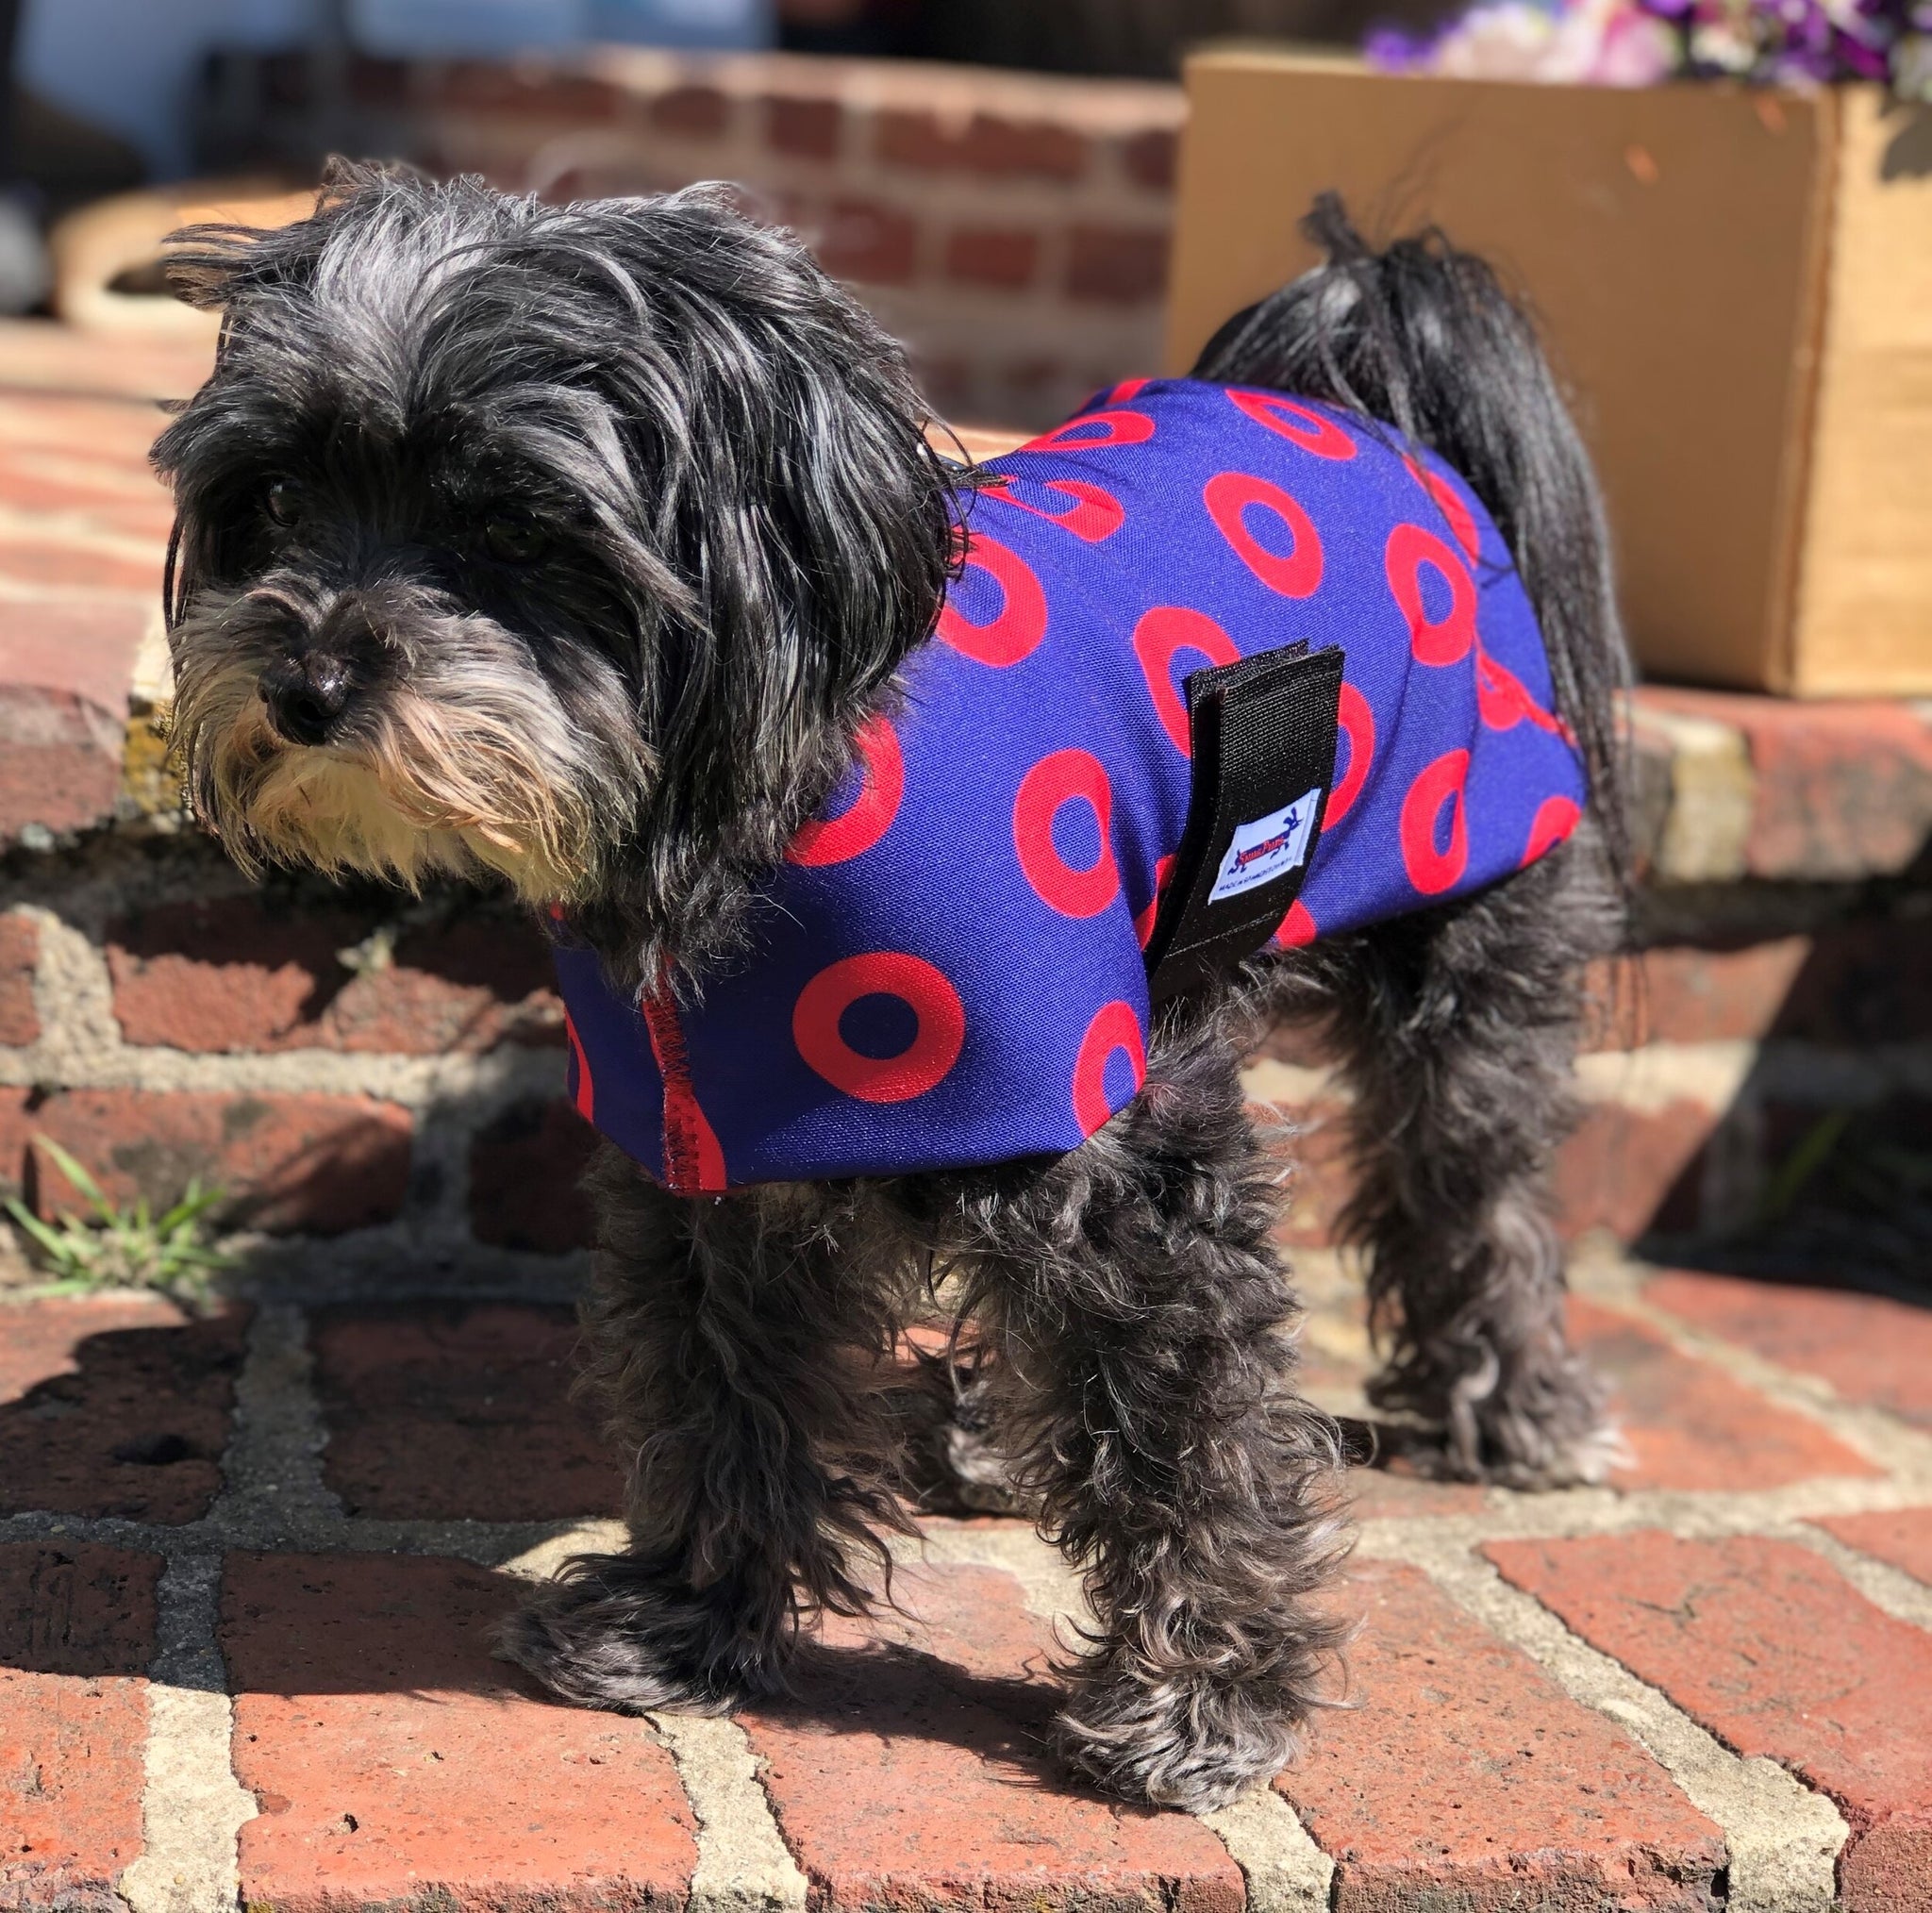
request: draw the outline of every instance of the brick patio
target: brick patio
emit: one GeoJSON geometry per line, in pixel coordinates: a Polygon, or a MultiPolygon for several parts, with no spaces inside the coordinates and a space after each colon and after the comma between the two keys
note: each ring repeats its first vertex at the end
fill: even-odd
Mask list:
{"type": "MultiPolygon", "coordinates": [[[[166,684],[157,601],[166,506],[142,466],[158,395],[187,389],[202,357],[0,326],[0,1177],[52,1213],[67,1196],[36,1135],[68,1142],[123,1196],[209,1174],[231,1193],[251,1256],[248,1297],[197,1322],[153,1299],[23,1300],[0,1252],[0,1913],[319,1913],[368,1907],[985,1908],[1411,1913],[1932,1906],[1932,1312],[1871,1296],[1649,1268],[1603,1239],[1736,1223],[1824,1111],[1923,1109],[1932,1076],[1924,847],[1932,830],[1932,712],[1907,705],[1811,707],[1647,689],[1637,702],[1648,979],[1641,1019],[1609,1020],[1582,1073],[1591,1114],[1561,1162],[1565,1225],[1580,1246],[1574,1327],[1618,1386],[1631,1461],[1611,1489],[1528,1498],[1358,1472],[1354,1699],[1274,1788],[1204,1823],[1071,1792],[1039,1755],[1066,1578],[1022,1522],[933,1521],[905,1586],[915,1618],[838,1629],[808,1658],[794,1704],[731,1722],[625,1721],[554,1708],[488,1655],[490,1622],[615,1504],[612,1467],[563,1393],[584,1216],[567,1190],[584,1139],[562,1101],[558,1016],[536,940],[472,897],[441,915],[296,885],[254,893],[179,826],[146,715],[166,684]]],[[[1249,1090],[1316,1124],[1287,1238],[1311,1308],[1303,1343],[1317,1399],[1357,1417],[1367,1356],[1356,1288],[1323,1243],[1341,1187],[1318,1125],[1337,1103],[1316,1062],[1286,1039],[1250,1073],[1249,1090]]]]}
{"type": "MultiPolygon", "coordinates": [[[[867,1628],[841,1622],[807,1655],[794,1701],[727,1722],[618,1719],[554,1706],[489,1654],[489,1631],[525,1580],[596,1534],[618,1484],[593,1432],[564,1395],[573,1331],[553,1299],[303,1301],[297,1284],[194,1322],[153,1298],[0,1303],[0,1906],[173,1909],[466,1905],[1313,1909],[1919,1909],[1932,1896],[1932,1315],[1883,1300],[1668,1272],[1605,1256],[1580,1268],[1575,1331],[1614,1382],[1632,1457],[1609,1489],[1525,1497],[1358,1470],[1352,1482],[1360,1536],[1344,1600],[1360,1618],[1351,1699],[1269,1791],[1207,1819],[1124,1809],[1067,1787],[1041,1755],[1055,1622],[1078,1604],[1056,1558],[1017,1520],[930,1520],[896,1613],[867,1628]]],[[[1310,1388],[1326,1406],[1360,1416],[1365,1351],[1358,1294],[1325,1251],[1302,1255],[1310,1388]]]]}

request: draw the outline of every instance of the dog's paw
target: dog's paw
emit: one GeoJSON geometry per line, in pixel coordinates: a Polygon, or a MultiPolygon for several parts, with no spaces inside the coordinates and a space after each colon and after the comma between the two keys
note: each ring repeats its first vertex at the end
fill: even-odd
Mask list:
{"type": "Polygon", "coordinates": [[[499,1650],[562,1698],[578,1705],[633,1713],[654,1710],[720,1714],[777,1686],[775,1675],[749,1647],[743,1630],[715,1605],[671,1581],[649,1563],[628,1555],[577,1556],[504,1625],[499,1636],[499,1650]]]}
{"type": "Polygon", "coordinates": [[[1109,1793],[1132,1801],[1201,1812],[1223,1807],[1287,1764],[1300,1745],[1294,1723],[1257,1703],[1253,1690],[1240,1683],[1177,1678],[1153,1684],[1124,1681],[1091,1686],[1078,1693],[1054,1722],[1055,1749],[1071,1772],[1109,1793]]]}

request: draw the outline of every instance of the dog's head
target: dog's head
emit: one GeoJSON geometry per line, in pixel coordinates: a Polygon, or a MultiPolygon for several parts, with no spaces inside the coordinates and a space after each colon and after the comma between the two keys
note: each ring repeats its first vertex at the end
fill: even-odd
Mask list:
{"type": "Polygon", "coordinates": [[[291,861],[417,881],[437,871],[498,871],[531,902],[559,900],[630,980],[730,941],[748,881],[773,863],[842,766],[851,730],[902,657],[933,625],[944,586],[955,507],[899,351],[794,241],[741,217],[719,190],[560,207],[337,163],[312,218],[275,233],[201,227],[181,237],[172,270],[189,296],[225,314],[216,370],[155,448],[179,510],[168,588],[176,686],[173,733],[192,806],[245,868],[291,861]]]}

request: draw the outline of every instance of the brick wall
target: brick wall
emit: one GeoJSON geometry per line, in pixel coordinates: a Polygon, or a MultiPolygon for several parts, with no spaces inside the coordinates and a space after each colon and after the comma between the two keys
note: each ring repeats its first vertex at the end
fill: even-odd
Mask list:
{"type": "MultiPolygon", "coordinates": [[[[187,389],[202,373],[201,355],[99,347],[52,326],[0,326],[0,1184],[53,1209],[64,1189],[35,1137],[59,1139],[118,1189],[169,1199],[194,1173],[230,1192],[230,1220],[270,1232],[336,1235],[342,1252],[410,1258],[551,1257],[582,1238],[583,1214],[569,1188],[587,1139],[561,1099],[560,1020],[535,934],[501,907],[464,893],[408,900],[290,881],[252,891],[175,811],[148,715],[166,689],[158,588],[168,509],[142,457],[159,419],[150,395],[187,389]]],[[[1639,829],[1645,852],[1642,973],[1603,978],[1604,1022],[1581,1073],[1589,1115],[1559,1166],[1569,1230],[1736,1229],[1782,1199],[1780,1174],[1836,1121],[1871,1155],[1923,1162],[1932,1086],[1932,714],[1907,705],[1796,705],[1743,696],[1645,689],[1635,703],[1639,829]]],[[[1344,1191],[1330,1127],[1341,1093],[1287,1037],[1257,1063],[1251,1088],[1313,1120],[1291,1236],[1320,1240],[1344,1191]]]]}
{"type": "Polygon", "coordinates": [[[1054,421],[1096,388],[1158,368],[1175,144],[1185,105],[1178,87],[1032,76],[968,68],[776,56],[701,57],[608,48],[579,60],[518,64],[359,61],[337,77],[294,58],[225,61],[208,108],[208,144],[220,162],[274,157],[308,166],[326,149],[402,155],[441,173],[480,171],[502,188],[558,198],[666,191],[708,178],[738,182],[750,210],[800,231],[831,273],[852,283],[911,352],[936,408],[948,416],[1037,425],[1054,421]]]}

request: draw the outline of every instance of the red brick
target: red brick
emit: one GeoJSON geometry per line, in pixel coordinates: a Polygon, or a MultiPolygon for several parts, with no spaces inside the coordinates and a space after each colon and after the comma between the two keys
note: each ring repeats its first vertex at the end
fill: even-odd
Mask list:
{"type": "MultiPolygon", "coordinates": [[[[395,1105],[358,1096],[78,1090],[58,1092],[28,1116],[0,1116],[0,1159],[4,1159],[8,1128],[22,1121],[62,1145],[94,1175],[111,1201],[127,1202],[142,1194],[158,1206],[176,1199],[192,1178],[225,1193],[225,1217],[278,1234],[295,1231],[333,1234],[391,1220],[400,1211],[408,1189],[412,1124],[408,1113],[395,1105]]],[[[30,1183],[37,1210],[44,1215],[78,1210],[82,1205],[50,1157],[30,1143],[30,1183]]]]}
{"type": "Polygon", "coordinates": [[[1172,192],[1175,181],[1178,149],[1177,133],[1163,128],[1146,130],[1124,141],[1121,150],[1123,167],[1130,180],[1150,191],[1172,192]]]}
{"type": "Polygon", "coordinates": [[[470,60],[454,62],[444,69],[435,89],[435,105],[446,108],[575,121],[608,121],[616,116],[626,96],[621,88],[593,76],[548,70],[536,64],[470,60]]]}
{"type": "Polygon", "coordinates": [[[842,107],[837,98],[773,95],[764,102],[766,143],[774,150],[801,158],[830,159],[838,157],[842,126],[842,107]]]}
{"type": "MultiPolygon", "coordinates": [[[[41,1027],[35,1003],[34,983],[39,953],[39,932],[34,921],[19,913],[0,914],[0,1044],[25,1045],[38,1040],[41,1027]]],[[[6,1165],[0,1165],[0,1178],[7,1174],[6,1165]]]]}
{"type": "Polygon", "coordinates": [[[542,1520],[616,1514],[622,1500],[622,1478],[591,1414],[567,1399],[578,1333],[568,1310],[497,1304],[329,1310],[317,1316],[311,1334],[318,1393],[331,1436],[324,1456],[325,1477],[350,1513],[393,1519],[542,1520]]]}
{"type": "Polygon", "coordinates": [[[339,1913],[347,1906],[597,1909],[682,1906],[696,1856],[691,1816],[670,1758],[644,1721],[550,1705],[491,1655],[491,1628],[514,1605],[515,1584],[467,1565],[440,1558],[234,1555],[226,1563],[221,1637],[235,1692],[235,1772],[262,1809],[240,1833],[242,1901],[289,1913],[339,1913]]]}
{"type": "Polygon", "coordinates": [[[824,269],[838,277],[876,284],[905,283],[913,276],[918,231],[914,220],[904,212],[873,201],[846,199],[834,202],[816,250],[824,269]]]}
{"type": "Polygon", "coordinates": [[[1836,1517],[1812,1517],[1812,1522],[1856,1550],[1884,1561],[1932,1586],[1932,1507],[1918,1507],[1836,1517]]]}
{"type": "Polygon", "coordinates": [[[247,1317],[240,1307],[192,1320],[160,1299],[123,1301],[54,1298],[0,1306],[0,1513],[41,1511],[177,1524],[205,1516],[222,1484],[220,1458],[226,1444],[247,1317]]]}
{"type": "Polygon", "coordinates": [[[1572,1297],[1568,1308],[1573,1339],[1614,1388],[1613,1410],[1636,1460],[1613,1475],[1615,1485],[1625,1489],[1740,1490],[1764,1489],[1824,1475],[1869,1476],[1882,1472],[1804,1415],[1779,1406],[1704,1362],[1679,1353],[1656,1329],[1579,1297],[1572,1297]]]}
{"type": "Polygon", "coordinates": [[[1078,177],[1086,166],[1087,142],[1083,135],[1048,122],[1016,122],[997,115],[976,114],[962,126],[945,125],[933,112],[889,110],[878,115],[874,144],[877,158],[924,170],[964,170],[998,176],[1030,176],[1069,180],[1078,177]]]}
{"type": "Polygon", "coordinates": [[[730,101],[723,92],[706,86],[687,86],[674,89],[655,97],[650,103],[649,116],[654,127],[681,137],[712,138],[724,132],[730,114],[730,101]]]}
{"type": "Polygon", "coordinates": [[[1648,1530],[1623,1536],[1546,1542],[1491,1543],[1484,1549],[1508,1580],[1537,1596],[1573,1629],[1667,1695],[1736,1752],[1775,1760],[1833,1798],[1854,1831],[1839,1867],[1842,1903],[1850,1913],[1924,1906],[1932,1870],[1932,1637],[1883,1613],[1853,1589],[1829,1564],[1802,1545],[1753,1536],[1699,1542],[1648,1530]]]}
{"type": "Polygon", "coordinates": [[[1165,230],[1076,226],[1070,231],[1066,288],[1070,296],[1077,300],[1117,304],[1145,304],[1158,300],[1165,289],[1168,267],[1169,234],[1165,230]]]}
{"type": "Polygon", "coordinates": [[[163,553],[158,549],[152,559],[133,559],[86,545],[64,541],[49,536],[30,539],[0,538],[0,575],[16,583],[86,588],[92,591],[124,591],[158,600],[162,579],[163,553]]]}
{"type": "Polygon", "coordinates": [[[115,1892],[120,1873],[142,1852],[143,1747],[147,1726],[146,1682],[140,1677],[154,1652],[155,1593],[161,1559],[89,1544],[48,1541],[0,1545],[0,1906],[106,1912],[122,1905],[115,1892]]]}
{"type": "Polygon", "coordinates": [[[793,1702],[740,1716],[764,1762],[763,1783],[790,1848],[814,1886],[813,1905],[828,1913],[891,1907],[932,1909],[1174,1909],[1174,1913],[1239,1913],[1244,1899],[1241,1874],[1208,1830],[1181,1815],[1129,1808],[1070,1788],[1041,1745],[1058,1696],[1045,1675],[1053,1649],[1048,1630],[1026,1613],[1012,1577],[989,1568],[952,1567],[907,1572],[897,1589],[919,1621],[882,1620],[874,1639],[859,1624],[835,1620],[803,1655],[793,1702]]]}
{"type": "Polygon", "coordinates": [[[274,1051],[313,1047],[362,1053],[436,1054],[486,1051],[501,1043],[560,1042],[561,1014],[542,938],[522,923],[484,916],[403,933],[386,968],[352,972],[337,954],[363,942],[377,926],[375,919],[340,910],[278,913],[253,897],[164,905],[110,925],[106,945],[118,1020],[126,1041],[206,1052],[274,1051]]]}
{"type": "Polygon", "coordinates": [[[1349,1652],[1357,1707],[1319,1719],[1307,1753],[1274,1782],[1338,1865],[1332,1904],[1337,1913],[1404,1913],[1425,1906],[1480,1913],[1534,1905],[1706,1913],[1727,1855],[1720,1831],[1690,1805],[1659,1765],[1603,1717],[1568,1697],[1536,1664],[1466,1616],[1412,1567],[1378,1564],[1356,1569],[1348,1596],[1366,1610],[1364,1626],[1349,1652]]]}
{"type": "Polygon", "coordinates": [[[478,1132],[472,1142],[469,1163],[471,1229],[477,1240],[495,1245],[552,1255],[591,1245],[594,1224],[591,1204],[576,1187],[595,1145],[595,1133],[564,1097],[514,1104],[478,1132]]]}
{"type": "Polygon", "coordinates": [[[1932,826],[1932,725],[1904,703],[1824,700],[1805,702],[1725,692],[1645,688],[1641,702],[1731,724],[1745,734],[1756,776],[1756,799],[1745,856],[1752,875],[1827,880],[1901,872],[1918,856],[1932,826]]]}
{"type": "Polygon", "coordinates": [[[977,228],[956,229],[948,238],[944,266],[949,278],[961,282],[1017,289],[1031,283],[1037,267],[1040,246],[1038,236],[1029,232],[977,228]]]}
{"type": "Polygon", "coordinates": [[[1870,1295],[1674,1271],[1652,1277],[1644,1289],[1648,1301],[1677,1318],[1740,1345],[1787,1369],[1822,1377],[1846,1401],[1885,1409],[1924,1426],[1932,1426],[1932,1314],[1923,1308],[1870,1295]]]}
{"type": "Polygon", "coordinates": [[[58,833],[88,829],[110,819],[119,789],[125,721],[70,692],[0,682],[0,851],[17,841],[25,825],[35,824],[58,833]]]}
{"type": "Polygon", "coordinates": [[[1697,1223],[1700,1202],[1698,1180],[1703,1149],[1722,1119],[1721,1114],[1690,1099],[1676,1099],[1655,1110],[1608,1101],[1590,1105],[1580,1124],[1557,1154],[1554,1181],[1559,1228],[1572,1239],[1592,1228],[1605,1228],[1620,1239],[1627,1241],[1652,1228],[1690,1227],[1697,1223]]]}

